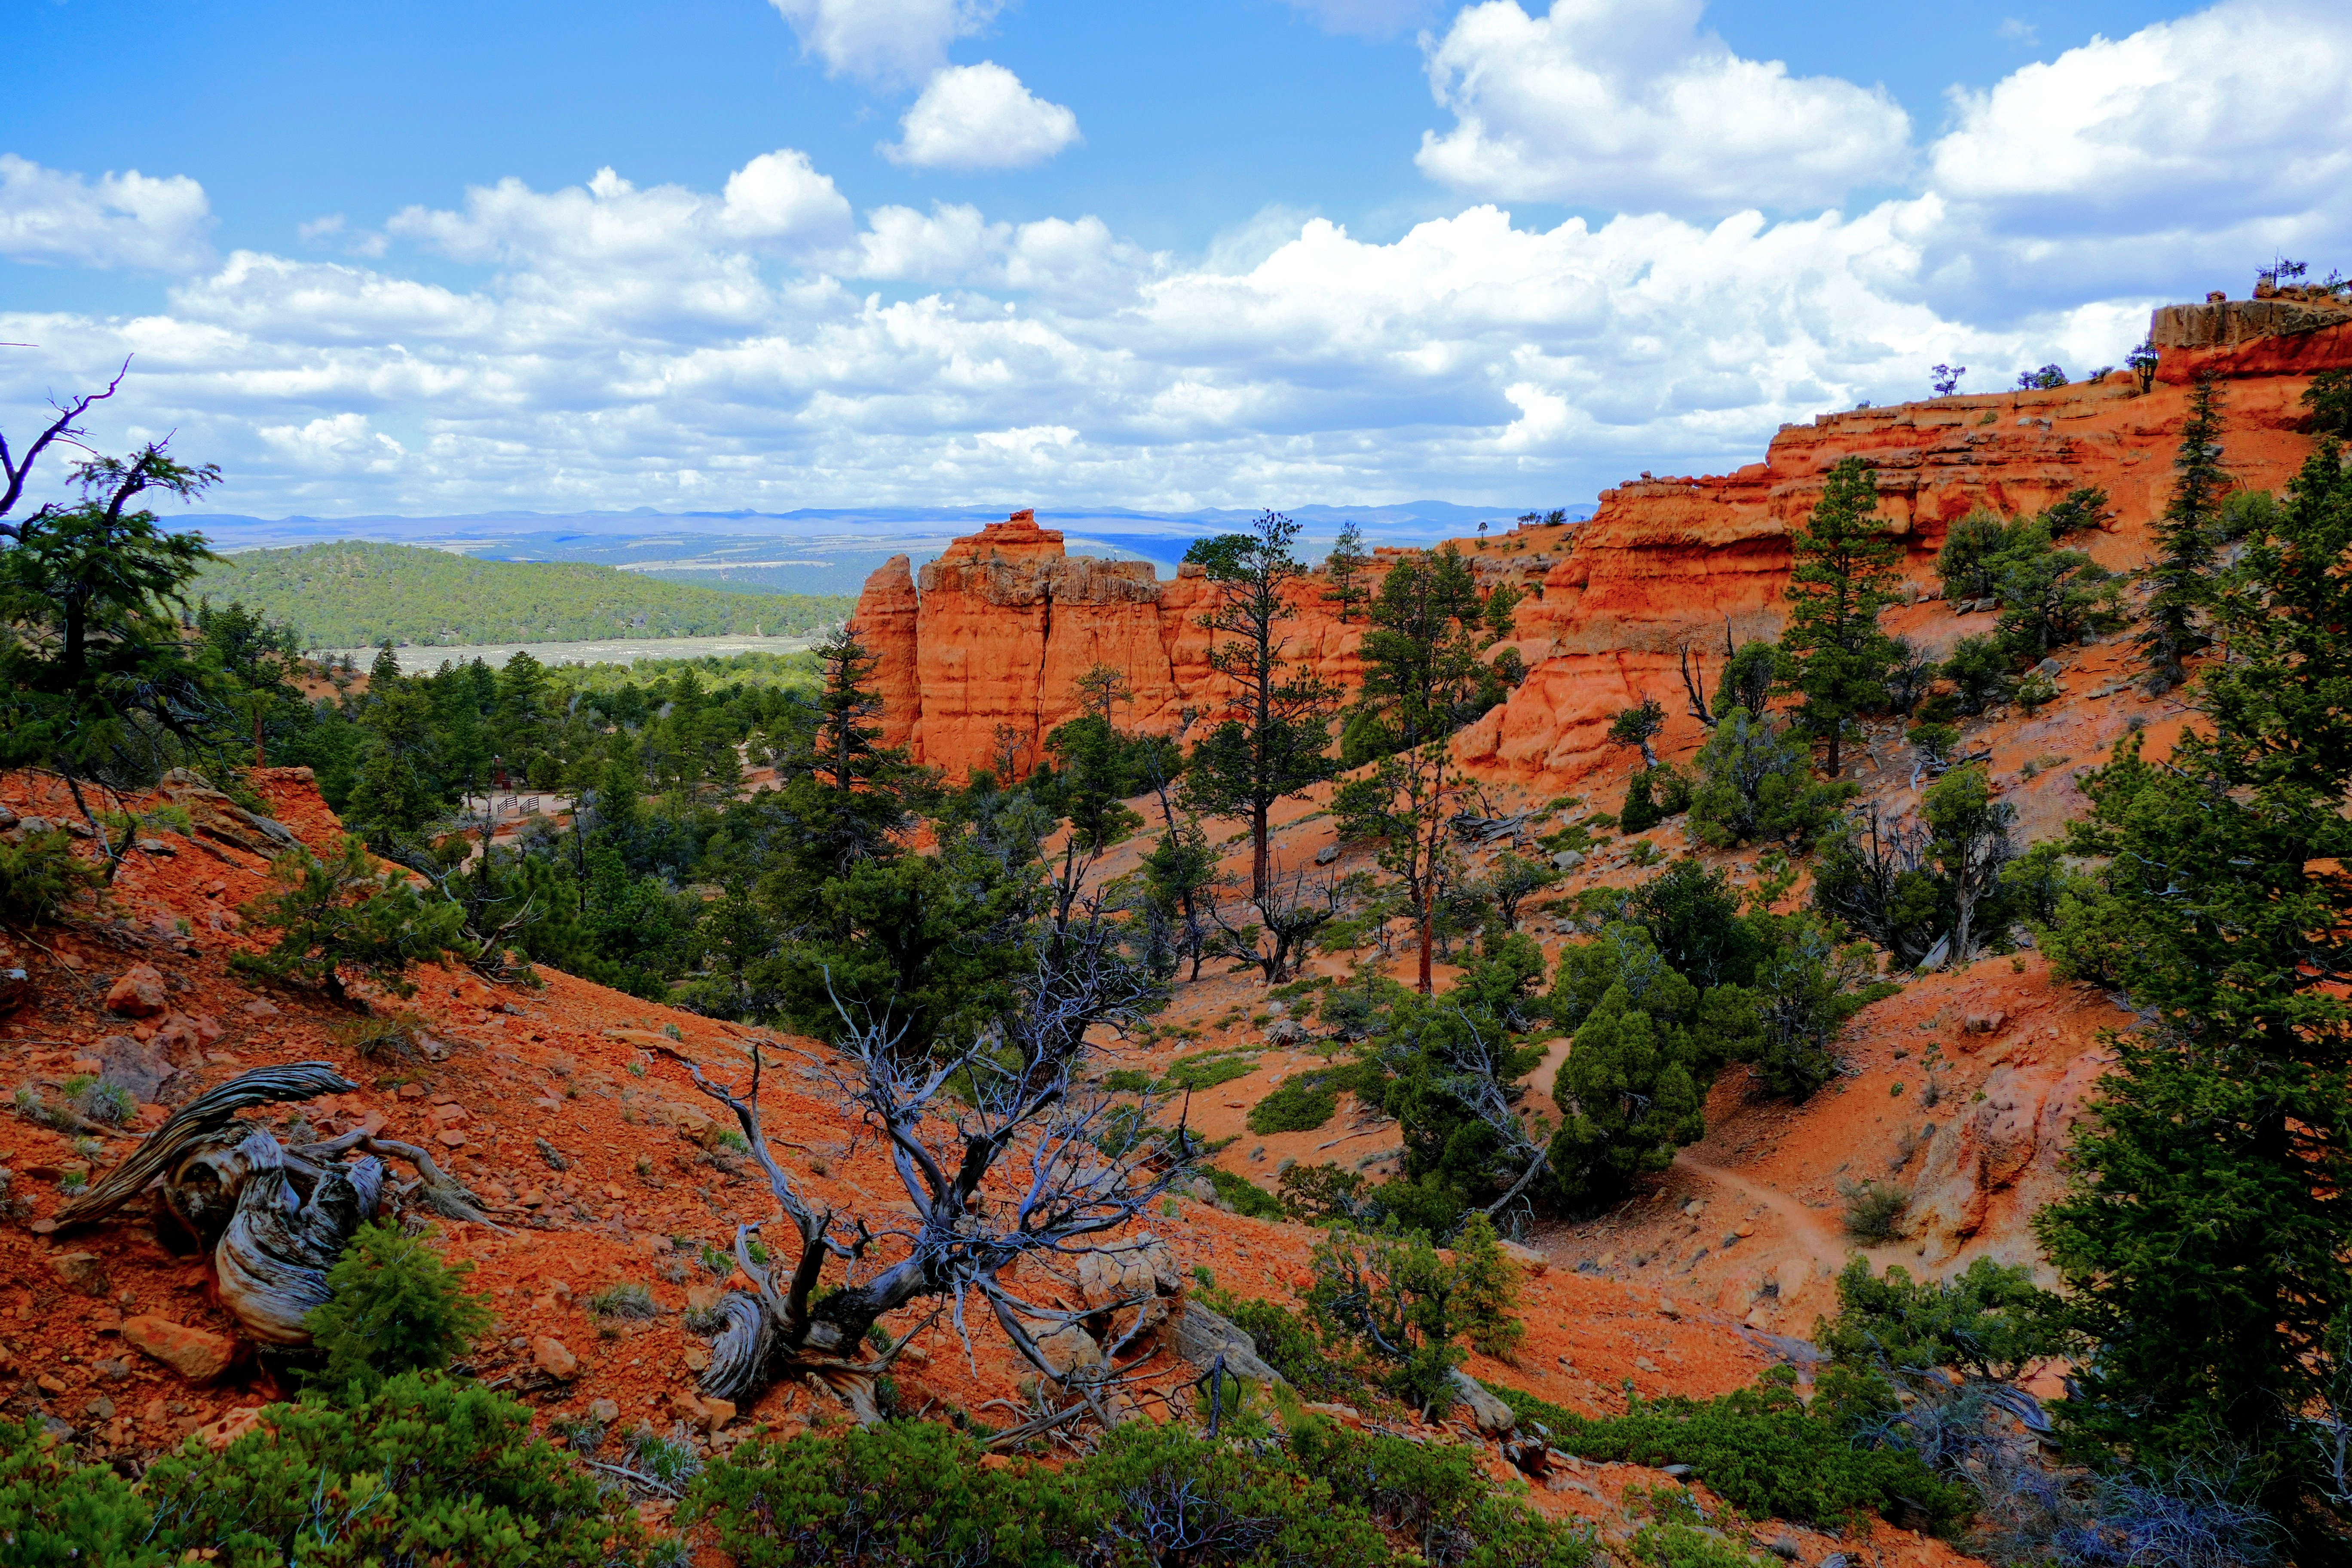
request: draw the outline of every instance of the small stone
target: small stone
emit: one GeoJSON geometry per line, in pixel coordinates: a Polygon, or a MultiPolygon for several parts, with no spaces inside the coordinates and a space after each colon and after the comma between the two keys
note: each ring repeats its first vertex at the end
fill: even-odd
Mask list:
{"type": "Polygon", "coordinates": [[[735,1417],[738,1409],[733,1403],[723,1399],[706,1397],[699,1402],[710,1431],[716,1432],[735,1417]]]}
{"type": "Polygon", "coordinates": [[[135,840],[135,847],[141,852],[154,856],[171,857],[176,855],[176,850],[163,840],[151,837],[135,840]]]}
{"type": "Polygon", "coordinates": [[[1654,1373],[1659,1370],[1655,1363],[1644,1355],[1637,1355],[1634,1359],[1633,1364],[1640,1371],[1654,1373]]]}
{"type": "Polygon", "coordinates": [[[577,1375],[580,1365],[579,1359],[560,1340],[551,1336],[541,1336],[531,1340],[531,1348],[535,1363],[541,1372],[559,1380],[569,1381],[577,1375]]]}
{"type": "Polygon", "coordinates": [[[609,1426],[619,1419],[620,1408],[617,1403],[610,1398],[596,1398],[590,1403],[589,1413],[593,1419],[603,1425],[609,1426]]]}
{"type": "Polygon", "coordinates": [[[1555,869],[1565,872],[1576,870],[1585,863],[1586,858],[1582,853],[1572,850],[1563,850],[1555,854],[1552,858],[1552,864],[1555,869]]]}
{"type": "Polygon", "coordinates": [[[1340,856],[1340,847],[1335,843],[1320,847],[1315,854],[1315,863],[1318,866],[1328,866],[1334,863],[1340,856]]]}
{"type": "Polygon", "coordinates": [[[68,1392],[68,1384],[53,1374],[47,1372],[37,1374],[35,1380],[36,1385],[44,1392],[55,1395],[62,1395],[68,1392]]]}
{"type": "Polygon", "coordinates": [[[457,1149],[465,1146],[467,1139],[464,1133],[454,1129],[446,1129],[436,1135],[436,1141],[449,1149],[457,1149]]]}
{"type": "Polygon", "coordinates": [[[243,1010],[247,1016],[258,1018],[277,1016],[280,1011],[270,1001],[262,997],[256,997],[244,1004],[243,1010]]]}
{"type": "Polygon", "coordinates": [[[127,1319],[122,1325],[123,1341],[149,1357],[169,1366],[189,1382],[200,1385],[218,1380],[236,1363],[236,1342],[227,1337],[157,1316],[144,1315],[127,1319]]]}
{"type": "Polygon", "coordinates": [[[709,1345],[698,1343],[688,1345],[683,1354],[683,1363],[688,1371],[698,1373],[708,1370],[713,1359],[713,1352],[709,1345]]]}
{"type": "Polygon", "coordinates": [[[101,1262],[96,1255],[85,1250],[55,1255],[49,1260],[51,1268],[68,1287],[89,1295],[99,1296],[105,1294],[106,1283],[101,1262]]]}
{"type": "Polygon", "coordinates": [[[687,1310],[697,1311],[711,1311],[718,1308],[724,1293],[720,1286],[713,1284],[698,1284],[688,1287],[685,1293],[687,1310]]]}
{"type": "Polygon", "coordinates": [[[0,967],[0,1013],[12,1012],[32,995],[33,989],[28,972],[22,967],[11,966],[0,967]]]}
{"type": "Polygon", "coordinates": [[[150,1018],[165,1011],[168,998],[163,977],[153,965],[142,963],[134,965],[119,976],[108,993],[104,1003],[108,1010],[127,1016],[150,1018]]]}

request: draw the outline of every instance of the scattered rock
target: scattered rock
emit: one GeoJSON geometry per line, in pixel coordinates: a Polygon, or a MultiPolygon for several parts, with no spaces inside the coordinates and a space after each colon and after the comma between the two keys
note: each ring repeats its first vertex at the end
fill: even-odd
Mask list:
{"type": "Polygon", "coordinates": [[[710,1431],[717,1432],[733,1419],[737,1413],[737,1407],[732,1402],[714,1397],[706,1397],[701,1400],[701,1408],[710,1431]]]}
{"type": "Polygon", "coordinates": [[[1336,862],[1340,854],[1340,847],[1337,843],[1324,845],[1317,850],[1314,859],[1317,866],[1328,866],[1336,862]]]}
{"type": "Polygon", "coordinates": [[[51,1269],[67,1287],[92,1296],[100,1296],[105,1294],[106,1283],[101,1260],[94,1254],[83,1250],[53,1255],[49,1260],[51,1269]]]}
{"type": "Polygon", "coordinates": [[[0,968],[0,1014],[14,1011],[31,996],[33,989],[27,971],[23,968],[11,965],[0,968]]]}
{"type": "Polygon", "coordinates": [[[1045,1363],[1058,1378],[1066,1378],[1075,1372],[1093,1369],[1105,1364],[1100,1348],[1079,1323],[1070,1322],[1058,1325],[1049,1331],[1035,1336],[1035,1344],[1045,1363]]]}
{"type": "Polygon", "coordinates": [[[117,978],[105,998],[106,1009],[122,1016],[136,1017],[151,1017],[164,1012],[168,1004],[168,996],[163,974],[153,965],[142,963],[132,966],[117,978]]]}
{"type": "Polygon", "coordinates": [[[550,1336],[539,1336],[531,1341],[531,1349],[535,1364],[546,1374],[561,1381],[572,1381],[580,1370],[580,1360],[559,1339],[550,1336]]]}
{"type": "Polygon", "coordinates": [[[1227,1371],[1244,1380],[1272,1384],[1284,1384],[1283,1377],[1257,1355],[1253,1339],[1238,1326],[1197,1301],[1188,1300],[1172,1325],[1173,1348],[1178,1357],[1205,1369],[1222,1353],[1227,1371]]]}
{"type": "Polygon", "coordinates": [[[123,1341],[151,1358],[173,1368],[186,1381],[200,1385],[219,1380],[236,1361],[236,1342],[225,1336],[157,1316],[142,1315],[127,1319],[122,1325],[123,1341]]]}
{"type": "Polygon", "coordinates": [[[143,1043],[131,1037],[114,1034],[100,1040],[99,1049],[99,1075],[103,1082],[122,1089],[142,1102],[155,1102],[164,1083],[178,1071],[168,1058],[162,1037],[143,1043]]]}
{"type": "Polygon", "coordinates": [[[1564,872],[1573,871],[1580,868],[1586,861],[1586,856],[1579,851],[1565,850],[1556,853],[1552,858],[1552,864],[1555,869],[1564,872]]]}
{"type": "Polygon", "coordinates": [[[1310,1037],[1310,1032],[1306,1025],[1295,1018],[1277,1018],[1266,1030],[1265,1038],[1268,1044],[1277,1046],[1290,1046],[1303,1043],[1310,1037]]]}
{"type": "Polygon", "coordinates": [[[1999,1031],[2007,1021],[2005,1011],[1996,1009],[1987,1013],[1967,1015],[1963,1022],[1963,1026],[1968,1032],[1977,1034],[1991,1034],[1999,1031]]]}
{"type": "Polygon", "coordinates": [[[243,1010],[247,1016],[258,1018],[278,1016],[280,1011],[268,999],[262,997],[256,997],[244,1004],[243,1010]]]}
{"type": "Polygon", "coordinates": [[[232,1408],[213,1423],[197,1428],[196,1434],[209,1449],[217,1452],[226,1447],[237,1438],[257,1428],[260,1421],[261,1406],[232,1408]]]}
{"type": "Polygon", "coordinates": [[[1460,1369],[1455,1367],[1449,1375],[1458,1399],[1467,1407],[1481,1434],[1492,1436],[1509,1433],[1516,1428],[1516,1416],[1510,1407],[1460,1369]]]}
{"type": "Polygon", "coordinates": [[[609,1398],[596,1398],[590,1403],[589,1409],[590,1417],[603,1425],[609,1426],[617,1421],[621,1412],[616,1402],[609,1398]]]}

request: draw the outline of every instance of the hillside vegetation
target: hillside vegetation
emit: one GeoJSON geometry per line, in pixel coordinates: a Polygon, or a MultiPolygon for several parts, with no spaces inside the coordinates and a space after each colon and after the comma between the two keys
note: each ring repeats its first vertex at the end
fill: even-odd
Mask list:
{"type": "Polygon", "coordinates": [[[352,647],[381,642],[443,646],[526,640],[580,640],[604,637],[803,633],[844,620],[855,605],[847,596],[736,593],[656,581],[610,567],[575,563],[511,563],[478,560],[435,549],[354,541],[243,552],[205,566],[193,587],[215,603],[241,603],[276,622],[294,626],[308,647],[352,647]]]}

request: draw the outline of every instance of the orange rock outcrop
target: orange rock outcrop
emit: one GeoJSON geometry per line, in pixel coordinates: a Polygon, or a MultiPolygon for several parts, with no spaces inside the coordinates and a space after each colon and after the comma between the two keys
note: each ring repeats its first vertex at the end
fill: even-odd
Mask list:
{"type": "MultiPolygon", "coordinates": [[[[2159,365],[2147,393],[2128,371],[2060,388],[1961,395],[1831,414],[1779,431],[1762,460],[1720,477],[1639,479],[1603,491],[1591,521],[1455,542],[1485,581],[1521,587],[1514,645],[1530,673],[1508,701],[1464,732],[1456,754],[1477,775],[1565,788],[1622,760],[1602,739],[1612,714],[1648,694],[1669,708],[1668,745],[1691,739],[1697,723],[1685,716],[1677,650],[1691,647],[1711,689],[1724,641],[1778,633],[1794,533],[1820,498],[1827,470],[1851,456],[1874,463],[1884,514],[1907,546],[1906,575],[1924,595],[1934,594],[1933,560],[1950,524],[1979,505],[2013,514],[2041,510],[2081,485],[2105,488],[2117,514],[2090,552],[2111,568],[2139,563],[2172,484],[2172,459],[2195,379],[2209,372],[2221,381],[2227,466],[2242,486],[2279,489],[2312,449],[2303,394],[2317,371],[2352,367],[2352,306],[2310,291],[2274,291],[2262,298],[2162,308],[2150,324],[2159,365]]],[[[1148,564],[1072,556],[1024,510],[955,543],[915,578],[901,557],[870,577],[853,623],[878,655],[890,738],[958,779],[1011,742],[1032,766],[1050,729],[1079,712],[1073,680],[1098,661],[1125,672],[1135,694],[1121,724],[1162,732],[1215,712],[1228,687],[1208,666],[1210,584],[1192,568],[1160,582],[1148,564]]],[[[1360,680],[1360,625],[1340,625],[1318,576],[1297,584],[1290,655],[1348,689],[1360,680]]]]}
{"type": "MultiPolygon", "coordinates": [[[[1208,664],[1213,636],[1199,624],[1213,606],[1214,587],[1193,567],[1163,583],[1148,562],[1115,562],[1066,554],[1060,532],[1040,528],[1026,509],[954,543],[915,575],[906,557],[895,557],[869,577],[851,626],[877,660],[876,680],[885,701],[884,736],[958,781],[972,769],[996,766],[1000,751],[1011,749],[1020,772],[1035,766],[1050,731],[1081,712],[1076,679],[1098,663],[1124,673],[1133,697],[1117,717],[1123,727],[1150,731],[1176,731],[1187,717],[1213,720],[1232,689],[1208,664]]],[[[1323,583],[1310,577],[1297,584],[1286,657],[1345,686],[1358,679],[1360,625],[1343,626],[1323,603],[1323,583]]]]}

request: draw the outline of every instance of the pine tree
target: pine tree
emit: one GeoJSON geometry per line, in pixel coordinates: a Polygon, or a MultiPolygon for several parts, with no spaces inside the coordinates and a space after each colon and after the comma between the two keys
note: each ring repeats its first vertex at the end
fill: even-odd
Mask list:
{"type": "Polygon", "coordinates": [[[2147,573],[2153,590],[2143,610],[2143,628],[2135,640],[2154,678],[2168,688],[2185,679],[2184,659],[2205,644],[2199,627],[2200,615],[2210,597],[2220,510],[2231,480],[2222,467],[2218,384],[2210,374],[2199,378],[2175,462],[2176,478],[2170,501],[2155,529],[2158,555],[2147,573]]]}
{"type": "Polygon", "coordinates": [[[1189,802],[1206,815],[1244,817],[1252,839],[1252,898],[1264,899],[1269,880],[1269,817],[1273,804],[1329,778],[1328,721],[1337,701],[1337,689],[1286,656],[1289,640],[1281,628],[1296,616],[1286,585],[1306,570],[1289,552],[1299,531],[1295,521],[1270,510],[1260,517],[1249,532],[1202,542],[1218,547],[1204,553],[1215,597],[1199,624],[1219,639],[1211,647],[1209,663],[1234,689],[1224,717],[1197,745],[1184,787],[1189,802]]]}
{"type": "Polygon", "coordinates": [[[1337,608],[1341,624],[1345,625],[1370,595],[1363,582],[1369,560],[1360,526],[1351,521],[1342,527],[1324,564],[1328,583],[1324,600],[1337,608]]]}
{"type": "MultiPolygon", "coordinates": [[[[2352,1013],[2341,980],[2352,968],[2352,881],[2340,868],[2352,845],[2342,809],[2352,777],[2352,589],[2341,566],[2352,546],[2352,483],[2331,441],[2305,466],[2270,536],[2250,542],[2242,567],[2204,600],[2232,656],[2203,675],[2195,700],[2209,727],[2186,733],[2167,764],[2142,762],[2136,736],[2085,786],[2094,806],[2068,847],[2105,860],[2091,889],[2065,900],[2049,947],[2060,973],[2098,977],[2126,992],[2147,1022],[2116,1040],[2116,1062],[2074,1145],[2074,1188],[2036,1222],[2044,1247],[2066,1284],[2070,1324],[2096,1346],[2065,1409],[2075,1426],[2147,1462],[2236,1448],[2269,1478],[2267,1503],[2293,1521],[2296,1562],[2345,1561],[2352,1538],[2315,1500],[2330,1492],[2307,1423],[2350,1415],[2331,1394],[2344,1386],[2342,1328],[2352,1310],[2345,1237],[2352,1233],[2352,1013]]],[[[2194,493],[2175,510],[2184,532],[2203,512],[2194,493]]]]}
{"type": "Polygon", "coordinates": [[[1885,676],[1892,658],[1891,644],[1877,624],[1880,612],[1891,603],[1903,549],[1877,519],[1878,500],[1872,467],[1861,458],[1847,458],[1834,466],[1805,531],[1792,539],[1793,566],[1786,595],[1791,605],[1790,621],[1780,645],[1787,662],[1787,686],[1804,699],[1795,717],[1801,728],[1825,745],[1824,773],[1833,779],[1842,772],[1842,742],[1857,712],[1885,700],[1885,676]]]}

